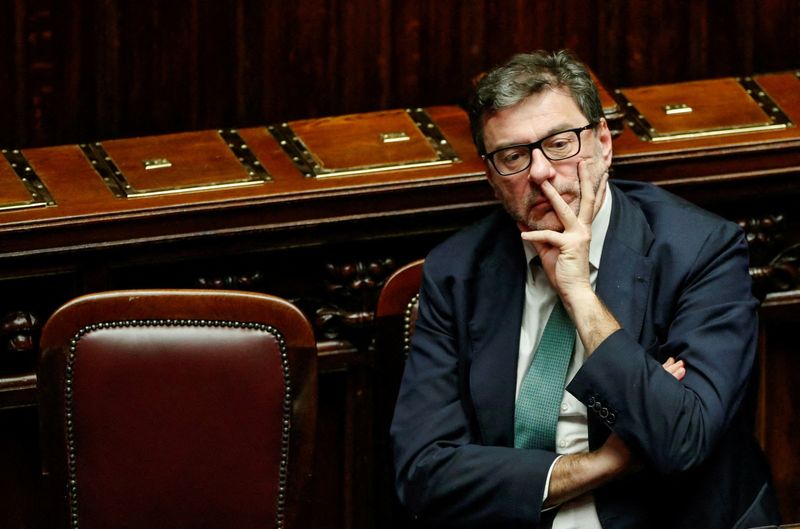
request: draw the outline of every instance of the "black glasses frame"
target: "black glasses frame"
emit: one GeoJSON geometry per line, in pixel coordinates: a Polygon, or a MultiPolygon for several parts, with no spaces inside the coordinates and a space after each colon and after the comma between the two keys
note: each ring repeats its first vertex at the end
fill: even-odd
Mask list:
{"type": "Polygon", "coordinates": [[[510,145],[480,156],[484,160],[488,160],[497,173],[503,176],[510,176],[524,171],[530,168],[533,158],[533,149],[539,149],[547,160],[554,161],[561,161],[575,156],[581,151],[581,134],[584,130],[588,130],[593,128],[598,124],[590,122],[585,126],[559,131],[549,135],[535,142],[527,144],[510,145]],[[495,154],[504,150],[518,147],[526,147],[529,152],[529,157],[528,164],[523,168],[513,172],[507,173],[500,171],[495,163],[494,158],[495,154]],[[554,158],[548,155],[542,148],[543,143],[554,136],[566,133],[571,132],[575,133],[578,139],[578,150],[573,154],[559,158],[554,158]]]}

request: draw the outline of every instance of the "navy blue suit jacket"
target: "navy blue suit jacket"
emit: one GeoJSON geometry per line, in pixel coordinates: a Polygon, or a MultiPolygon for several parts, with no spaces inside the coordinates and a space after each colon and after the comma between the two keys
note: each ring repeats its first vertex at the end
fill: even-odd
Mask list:
{"type": "MultiPolygon", "coordinates": [[[[588,407],[590,448],[598,448],[613,429],[642,460],[645,469],[594,491],[598,513],[605,528],[744,528],[777,523],[777,507],[765,462],[753,438],[753,377],[757,332],[757,301],[752,297],[746,242],[740,228],[650,184],[612,180],[613,206],[595,290],[622,326],[593,352],[566,389],[588,407]],[[670,356],[685,360],[688,368],[684,380],[678,381],[660,366],[670,356]]],[[[549,517],[540,512],[547,473],[557,454],[549,451],[513,449],[514,396],[526,267],[519,231],[505,212],[498,210],[481,222],[454,235],[430,253],[425,263],[419,313],[392,425],[398,495],[414,518],[441,527],[546,527],[549,517]]]]}

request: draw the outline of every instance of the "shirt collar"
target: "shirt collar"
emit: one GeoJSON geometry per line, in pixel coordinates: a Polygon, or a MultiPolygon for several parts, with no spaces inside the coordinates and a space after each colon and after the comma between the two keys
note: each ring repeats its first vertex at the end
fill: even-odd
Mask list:
{"type": "MultiPolygon", "coordinates": [[[[599,266],[602,255],[603,246],[610,222],[612,205],[613,201],[609,183],[606,181],[603,202],[599,210],[592,223],[591,230],[592,234],[589,251],[589,263],[595,270],[599,270],[599,266]]],[[[535,249],[532,244],[527,241],[522,240],[527,262],[529,263],[537,255],[535,249]]]]}

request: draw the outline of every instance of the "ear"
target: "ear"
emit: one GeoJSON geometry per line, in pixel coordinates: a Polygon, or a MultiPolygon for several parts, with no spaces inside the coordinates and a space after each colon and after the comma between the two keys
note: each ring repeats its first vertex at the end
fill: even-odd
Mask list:
{"type": "Polygon", "coordinates": [[[612,136],[607,124],[606,118],[601,118],[596,127],[596,134],[601,147],[601,155],[607,167],[611,167],[612,157],[612,136]]]}

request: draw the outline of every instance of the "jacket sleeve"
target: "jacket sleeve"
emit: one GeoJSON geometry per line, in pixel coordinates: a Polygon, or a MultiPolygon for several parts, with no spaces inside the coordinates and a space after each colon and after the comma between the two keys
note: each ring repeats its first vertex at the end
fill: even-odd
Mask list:
{"type": "Polygon", "coordinates": [[[654,280],[660,282],[660,288],[651,288],[650,312],[661,312],[663,321],[655,325],[661,329],[650,344],[642,345],[624,329],[615,332],[592,353],[567,388],[573,394],[635,450],[646,458],[656,471],[667,474],[687,470],[701,463],[711,454],[739,409],[746,391],[754,363],[757,344],[757,302],[752,295],[748,266],[747,245],[742,232],[728,223],[718,223],[692,252],[691,260],[684,263],[669,262],[669,251],[654,257],[662,260],[654,280]],[[660,363],[670,356],[684,360],[688,369],[685,378],[679,382],[663,370],[660,363]],[[671,270],[686,267],[686,271],[674,285],[662,280],[671,270]]]}
{"type": "Polygon", "coordinates": [[[391,429],[398,496],[414,518],[439,526],[478,527],[538,526],[546,475],[556,456],[553,452],[483,445],[476,427],[469,396],[470,369],[464,328],[466,324],[463,304],[455,304],[459,287],[452,277],[434,278],[430,269],[431,259],[425,265],[418,318],[405,368],[391,429]]]}

